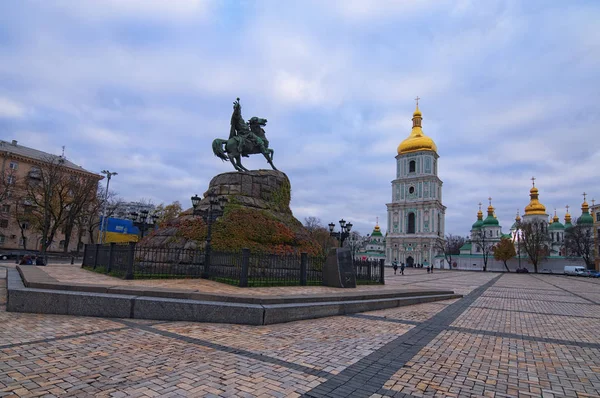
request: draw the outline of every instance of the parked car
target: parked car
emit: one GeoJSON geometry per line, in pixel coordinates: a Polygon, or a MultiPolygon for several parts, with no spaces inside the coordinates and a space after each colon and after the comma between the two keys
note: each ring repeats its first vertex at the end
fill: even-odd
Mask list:
{"type": "Polygon", "coordinates": [[[553,274],[553,271],[550,269],[545,268],[541,270],[540,273],[551,274],[553,274]]]}
{"type": "MultiPolygon", "coordinates": [[[[586,271],[587,271],[585,267],[583,266],[565,266],[564,269],[564,274],[567,275],[574,275],[576,276],[582,274],[586,271]]],[[[589,276],[587,275],[586,275],[584,276],[589,276]]]]}
{"type": "Polygon", "coordinates": [[[590,277],[592,276],[593,272],[593,271],[585,269],[584,270],[577,274],[577,276],[590,277]]]}
{"type": "Polygon", "coordinates": [[[518,268],[516,271],[516,273],[529,273],[528,269],[526,268],[518,268]]]}
{"type": "Polygon", "coordinates": [[[590,271],[590,275],[589,276],[591,277],[600,278],[600,272],[598,271],[590,271]]]}
{"type": "Polygon", "coordinates": [[[15,250],[11,251],[4,251],[0,252],[0,260],[7,260],[20,258],[27,255],[33,256],[37,256],[39,253],[38,251],[30,250],[15,250]]]}

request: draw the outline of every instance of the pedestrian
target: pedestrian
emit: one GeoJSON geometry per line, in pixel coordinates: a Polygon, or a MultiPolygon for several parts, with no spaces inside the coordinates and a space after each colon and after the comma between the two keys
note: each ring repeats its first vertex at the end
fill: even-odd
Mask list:
{"type": "Polygon", "coordinates": [[[428,265],[426,268],[428,275],[430,272],[430,268],[428,265]]]}
{"type": "Polygon", "coordinates": [[[401,263],[401,268],[400,266],[401,274],[402,275],[404,275],[405,264],[403,263],[401,263]]]}
{"type": "Polygon", "coordinates": [[[433,272],[434,267],[432,263],[430,270],[431,273],[433,273],[433,272]]]}
{"type": "Polygon", "coordinates": [[[33,263],[31,258],[28,254],[21,259],[20,265],[32,265],[33,263]]]}
{"type": "Polygon", "coordinates": [[[35,264],[38,266],[44,266],[45,264],[44,262],[44,258],[42,256],[38,256],[36,259],[35,264]]]}
{"type": "Polygon", "coordinates": [[[398,274],[397,273],[398,265],[396,260],[393,261],[393,265],[394,275],[398,274]]]}

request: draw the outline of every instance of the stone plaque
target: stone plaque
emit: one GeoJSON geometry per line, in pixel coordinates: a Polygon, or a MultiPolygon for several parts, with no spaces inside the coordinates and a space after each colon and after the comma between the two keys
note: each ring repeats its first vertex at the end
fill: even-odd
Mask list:
{"type": "Polygon", "coordinates": [[[323,277],[324,285],[332,287],[347,288],[356,288],[356,281],[350,248],[332,248],[329,253],[323,271],[323,277]]]}

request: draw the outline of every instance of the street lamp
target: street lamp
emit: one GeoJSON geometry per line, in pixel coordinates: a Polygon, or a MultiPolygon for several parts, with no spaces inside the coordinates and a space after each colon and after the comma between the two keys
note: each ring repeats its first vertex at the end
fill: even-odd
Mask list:
{"type": "Polygon", "coordinates": [[[344,240],[349,237],[351,229],[353,225],[353,224],[349,222],[347,224],[345,220],[341,219],[339,222],[341,228],[341,232],[334,232],[335,224],[332,222],[328,225],[330,233],[330,236],[334,237],[340,241],[340,247],[343,247],[344,240]]]}
{"type": "Polygon", "coordinates": [[[517,212],[516,226],[517,230],[516,229],[517,235],[517,244],[518,268],[521,269],[521,265],[520,246],[520,240],[521,232],[520,234],[521,224],[521,219],[519,215],[519,212],[517,212]]]}
{"type": "Polygon", "coordinates": [[[130,213],[130,219],[133,223],[134,226],[138,228],[141,232],[141,238],[143,239],[146,231],[151,228],[155,226],[159,217],[156,213],[150,214],[149,215],[149,211],[144,209],[139,212],[141,213],[134,212],[130,213]]]}
{"type": "Polygon", "coordinates": [[[101,227],[99,232],[98,241],[100,244],[104,243],[105,235],[105,231],[107,223],[106,216],[106,211],[108,199],[108,192],[110,181],[112,176],[118,175],[118,172],[111,172],[107,170],[102,170],[100,173],[106,175],[107,181],[102,216],[102,222],[101,227]]]}
{"type": "Polygon", "coordinates": [[[205,247],[204,278],[208,277],[211,258],[211,247],[212,223],[219,217],[223,215],[223,211],[227,201],[227,198],[223,196],[217,198],[217,194],[211,190],[206,196],[208,199],[208,209],[202,210],[199,207],[201,199],[198,195],[194,195],[191,199],[193,208],[193,215],[201,215],[203,219],[207,224],[207,235],[205,247]]]}

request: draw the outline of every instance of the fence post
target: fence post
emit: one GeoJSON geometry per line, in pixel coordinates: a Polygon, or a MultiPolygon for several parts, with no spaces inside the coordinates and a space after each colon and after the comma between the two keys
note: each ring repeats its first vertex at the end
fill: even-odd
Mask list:
{"type": "Polygon", "coordinates": [[[136,242],[129,242],[128,252],[127,265],[127,269],[126,273],[125,278],[126,279],[130,280],[134,278],[134,274],[133,267],[134,269],[135,252],[136,242]]]}
{"type": "Polygon", "coordinates": [[[242,249],[242,263],[240,279],[239,286],[242,287],[248,287],[249,262],[250,254],[250,249],[246,248],[242,249]]]}
{"type": "Polygon", "coordinates": [[[87,255],[88,245],[86,245],[88,244],[84,245],[84,250],[82,263],[81,267],[83,268],[86,264],[87,255]]]}
{"type": "Polygon", "coordinates": [[[306,286],[307,284],[307,253],[301,253],[301,255],[300,260],[301,258],[300,267],[300,285],[302,286],[306,286]]]}
{"type": "Polygon", "coordinates": [[[95,252],[93,264],[93,269],[95,270],[97,266],[98,260],[99,249],[101,245],[99,244],[95,244],[95,252]]]}
{"type": "Polygon", "coordinates": [[[380,272],[379,283],[381,284],[385,284],[385,280],[384,276],[385,266],[384,268],[385,261],[384,259],[380,259],[379,262],[380,268],[380,272]]]}
{"type": "Polygon", "coordinates": [[[109,259],[107,268],[106,272],[108,275],[112,269],[112,268],[114,261],[114,256],[115,242],[111,242],[110,244],[109,251],[109,259]]]}

